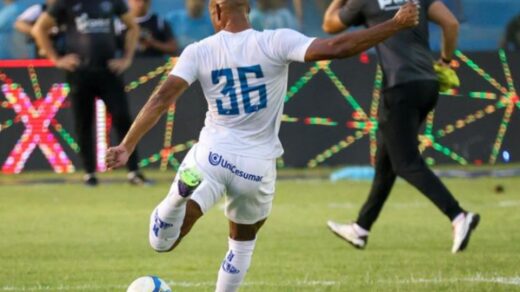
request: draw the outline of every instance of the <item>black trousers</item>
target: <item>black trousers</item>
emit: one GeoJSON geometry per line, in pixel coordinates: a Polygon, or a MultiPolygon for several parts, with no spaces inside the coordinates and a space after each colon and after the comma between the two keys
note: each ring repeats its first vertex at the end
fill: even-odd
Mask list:
{"type": "MultiPolygon", "coordinates": [[[[129,111],[127,99],[122,78],[107,69],[80,69],[76,71],[67,73],[67,81],[71,87],[70,95],[75,123],[76,132],[78,136],[78,143],[80,147],[80,154],[83,164],[86,173],[94,173],[96,169],[96,152],[94,130],[95,108],[95,98],[98,97],[102,99],[112,117],[112,121],[119,139],[123,139],[130,127],[132,122],[129,111]]],[[[138,157],[135,152],[130,158],[127,166],[129,171],[134,171],[138,169],[138,157]]]]}
{"type": "Polygon", "coordinates": [[[440,180],[428,167],[420,154],[418,147],[418,136],[420,128],[429,112],[434,109],[438,100],[439,85],[437,81],[423,80],[399,85],[383,91],[383,98],[381,103],[379,116],[378,149],[375,165],[375,175],[369,196],[358,216],[356,223],[365,229],[370,230],[373,224],[377,219],[391,191],[397,176],[401,177],[416,188],[429,199],[448,217],[452,220],[463,211],[451,193],[440,180]]]}

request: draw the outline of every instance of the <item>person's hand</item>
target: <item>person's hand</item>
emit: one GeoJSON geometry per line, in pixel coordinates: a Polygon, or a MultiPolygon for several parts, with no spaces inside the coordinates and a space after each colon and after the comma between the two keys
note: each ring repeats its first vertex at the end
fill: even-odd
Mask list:
{"type": "Polygon", "coordinates": [[[54,61],[57,68],[63,69],[70,72],[74,72],[80,64],[80,59],[78,55],[74,54],[68,54],[64,56],[59,58],[54,61]]]}
{"type": "Polygon", "coordinates": [[[121,74],[130,67],[131,63],[131,60],[128,58],[117,58],[119,59],[115,59],[109,60],[108,65],[110,70],[115,73],[117,74],[121,74]]]}
{"type": "Polygon", "coordinates": [[[111,147],[107,150],[106,159],[106,164],[108,169],[110,170],[119,168],[124,166],[127,164],[130,154],[128,150],[124,147],[124,146],[120,145],[119,146],[111,147]]]}
{"type": "Polygon", "coordinates": [[[396,14],[393,19],[399,27],[403,29],[410,28],[417,26],[419,23],[420,14],[419,11],[420,5],[414,0],[409,0],[406,4],[402,6],[396,14]]]}

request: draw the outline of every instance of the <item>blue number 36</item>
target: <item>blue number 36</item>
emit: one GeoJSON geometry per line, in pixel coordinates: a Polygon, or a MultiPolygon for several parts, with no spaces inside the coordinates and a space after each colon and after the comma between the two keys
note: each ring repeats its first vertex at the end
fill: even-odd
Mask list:
{"type": "MultiPolygon", "coordinates": [[[[237,68],[245,113],[253,113],[267,107],[267,90],[265,84],[254,86],[249,86],[248,81],[248,74],[254,74],[256,78],[263,78],[264,74],[259,64],[254,66],[237,68]],[[259,100],[258,104],[251,104],[250,94],[258,90],[259,100]]],[[[225,98],[227,95],[230,99],[230,104],[229,108],[225,108],[222,99],[217,99],[217,103],[218,113],[221,115],[238,115],[240,112],[235,85],[233,73],[232,69],[228,68],[212,71],[212,81],[214,85],[219,84],[221,77],[226,77],[226,82],[221,92],[225,98]]]]}

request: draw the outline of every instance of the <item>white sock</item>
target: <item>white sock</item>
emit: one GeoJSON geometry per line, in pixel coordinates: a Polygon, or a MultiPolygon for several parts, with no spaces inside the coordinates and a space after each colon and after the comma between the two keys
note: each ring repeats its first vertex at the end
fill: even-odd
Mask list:
{"type": "MultiPolygon", "coordinates": [[[[180,230],[184,220],[186,208],[186,203],[189,198],[185,198],[179,195],[177,183],[173,183],[168,196],[156,207],[157,215],[161,221],[167,224],[171,224],[172,226],[165,229],[160,229],[157,236],[153,235],[154,230],[151,229],[149,238],[152,248],[158,251],[164,251],[170,249],[172,245],[176,242],[180,235],[180,230]]],[[[153,229],[154,225],[152,221],[149,228],[153,229]]],[[[154,213],[152,216],[152,220],[155,215],[154,213]]]]}
{"type": "Polygon", "coordinates": [[[237,291],[243,280],[244,279],[250,265],[252,256],[255,246],[256,239],[251,241],[236,241],[232,239],[229,239],[229,249],[222,263],[218,274],[218,278],[216,286],[216,292],[232,292],[237,291]]]}
{"type": "Polygon", "coordinates": [[[353,227],[355,232],[358,233],[356,234],[362,237],[363,236],[367,236],[369,235],[369,231],[360,226],[356,223],[355,223],[353,227]]]}

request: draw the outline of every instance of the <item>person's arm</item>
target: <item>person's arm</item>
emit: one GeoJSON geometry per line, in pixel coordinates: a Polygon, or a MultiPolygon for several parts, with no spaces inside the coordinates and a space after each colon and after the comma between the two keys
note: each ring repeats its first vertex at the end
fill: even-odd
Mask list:
{"type": "Polygon", "coordinates": [[[303,9],[303,5],[302,0],[293,0],[293,6],[296,18],[300,26],[303,24],[303,18],[304,14],[303,9]]]}
{"type": "Polygon", "coordinates": [[[31,36],[31,31],[34,24],[38,18],[42,13],[42,6],[40,5],[33,5],[25,10],[17,19],[14,25],[15,29],[19,32],[28,36],[31,36]]]}
{"type": "Polygon", "coordinates": [[[347,29],[348,28],[343,22],[340,17],[340,12],[344,5],[346,4],[347,0],[333,0],[326,11],[324,17],[322,28],[326,33],[333,34],[338,33],[347,29]]]}
{"type": "Polygon", "coordinates": [[[428,19],[432,21],[440,26],[443,32],[442,36],[441,59],[442,63],[449,64],[453,58],[453,54],[456,48],[458,39],[459,27],[459,23],[455,16],[451,13],[449,9],[440,1],[435,1],[429,6],[428,11],[428,19]]]}
{"type": "Polygon", "coordinates": [[[153,93],[136,118],[130,129],[119,146],[113,147],[108,149],[106,159],[108,169],[113,169],[125,166],[129,157],[134,151],[138,143],[143,137],[158,121],[161,117],[168,109],[190,85],[183,79],[174,75],[170,75],[166,81],[162,84],[158,90],[153,93]]]}
{"type": "Polygon", "coordinates": [[[110,60],[108,64],[109,68],[114,72],[120,74],[124,72],[131,65],[135,52],[136,46],[138,41],[140,28],[133,17],[128,11],[120,16],[121,22],[126,26],[127,30],[125,35],[124,50],[124,54],[122,58],[110,60]]]}
{"type": "Polygon", "coordinates": [[[380,24],[364,30],[347,33],[331,38],[323,39],[316,39],[309,47],[305,55],[305,61],[314,61],[336,59],[349,57],[360,53],[392,36],[399,31],[416,26],[419,22],[419,13],[418,6],[411,2],[406,3],[408,4],[403,5],[394,17],[394,18],[380,24]]]}
{"type": "Polygon", "coordinates": [[[73,71],[79,66],[80,62],[79,57],[74,54],[69,54],[64,56],[60,58],[53,45],[50,37],[50,33],[53,27],[57,25],[56,19],[46,12],[44,12],[40,17],[32,29],[31,32],[39,48],[43,51],[45,56],[49,59],[55,63],[56,67],[69,71],[73,71]]]}
{"type": "Polygon", "coordinates": [[[15,21],[14,28],[19,32],[28,36],[32,36],[31,33],[33,26],[32,24],[25,21],[26,20],[19,19],[15,21]]]}

